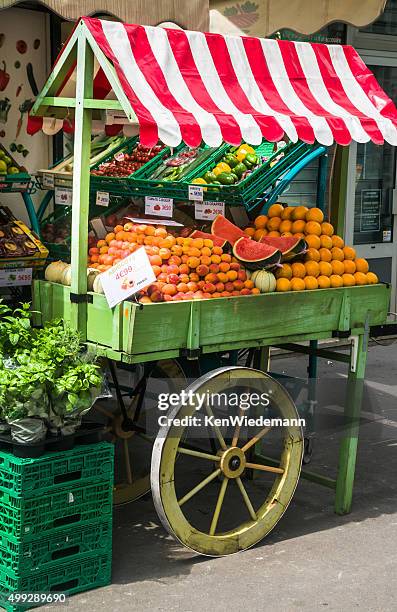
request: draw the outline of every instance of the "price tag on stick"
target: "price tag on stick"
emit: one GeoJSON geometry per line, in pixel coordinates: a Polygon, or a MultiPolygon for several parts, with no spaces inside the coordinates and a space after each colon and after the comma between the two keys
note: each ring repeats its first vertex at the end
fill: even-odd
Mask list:
{"type": "Polygon", "coordinates": [[[0,287],[21,286],[27,286],[32,284],[32,268],[22,268],[18,269],[6,269],[0,270],[0,287]]]}
{"type": "Polygon", "coordinates": [[[173,217],[173,199],[171,198],[158,197],[150,196],[145,196],[145,214],[166,217],[173,217]]]}
{"type": "Polygon", "coordinates": [[[101,283],[108,303],[111,308],[139,291],[156,280],[156,278],[144,247],[143,246],[107,271],[101,274],[101,283]]]}
{"type": "Polygon", "coordinates": [[[189,200],[194,201],[203,201],[203,197],[204,191],[203,187],[199,185],[189,185],[188,190],[188,196],[189,200]]]}
{"type": "Polygon", "coordinates": [[[106,207],[108,207],[109,203],[109,192],[97,191],[96,194],[96,205],[106,207]]]}
{"type": "Polygon", "coordinates": [[[54,175],[50,174],[44,174],[43,177],[43,186],[46,188],[50,189],[54,189],[54,175]]]}
{"type": "Polygon", "coordinates": [[[225,205],[223,202],[207,201],[202,202],[195,202],[195,219],[200,220],[213,220],[216,216],[225,214],[225,205]]]}
{"type": "Polygon", "coordinates": [[[56,187],[55,190],[55,204],[62,205],[71,206],[72,204],[72,190],[71,188],[61,187],[56,187]]]}

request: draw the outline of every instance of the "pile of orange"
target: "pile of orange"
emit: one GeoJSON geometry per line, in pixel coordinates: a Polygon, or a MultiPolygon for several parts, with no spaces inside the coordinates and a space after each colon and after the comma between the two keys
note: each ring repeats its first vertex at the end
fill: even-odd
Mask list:
{"type": "Polygon", "coordinates": [[[239,263],[219,246],[214,246],[212,240],[171,235],[164,226],[127,223],[123,226],[119,225],[102,240],[98,241],[97,246],[89,249],[88,265],[103,272],[143,246],[147,253],[157,280],[140,293],[140,299],[143,303],[211,298],[258,294],[259,290],[254,287],[254,283],[248,279],[245,271],[239,263]]]}
{"type": "Polygon", "coordinates": [[[328,222],[324,220],[324,213],[318,208],[308,208],[304,206],[284,207],[280,204],[275,204],[270,207],[267,215],[261,215],[256,218],[253,225],[248,227],[244,230],[246,234],[255,240],[259,240],[263,236],[295,236],[304,238],[308,246],[308,250],[303,261],[297,261],[291,264],[284,263],[281,269],[276,273],[277,282],[276,291],[295,291],[359,285],[374,284],[379,282],[377,276],[369,270],[368,262],[362,258],[357,258],[354,247],[345,246],[343,239],[339,236],[335,235],[333,226],[328,222]]]}

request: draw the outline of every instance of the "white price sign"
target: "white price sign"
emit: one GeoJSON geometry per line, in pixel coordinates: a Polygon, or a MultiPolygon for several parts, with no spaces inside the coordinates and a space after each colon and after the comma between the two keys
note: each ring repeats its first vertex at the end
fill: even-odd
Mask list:
{"type": "Polygon", "coordinates": [[[158,216],[167,217],[173,217],[173,198],[166,198],[150,196],[145,196],[145,214],[150,214],[158,216]]]}
{"type": "Polygon", "coordinates": [[[54,176],[51,174],[44,174],[43,177],[43,186],[49,189],[54,189],[54,176]]]}
{"type": "Polygon", "coordinates": [[[72,190],[71,188],[61,187],[56,187],[55,190],[55,204],[70,206],[72,205],[72,190]]]}
{"type": "Polygon", "coordinates": [[[0,287],[21,286],[26,286],[31,285],[32,281],[32,268],[21,268],[19,269],[6,269],[0,270],[0,287]]]}
{"type": "Polygon", "coordinates": [[[101,274],[101,282],[109,307],[113,307],[145,287],[156,280],[156,278],[144,247],[142,247],[105,272],[101,274]]]}
{"type": "Polygon", "coordinates": [[[225,204],[222,202],[208,201],[203,202],[195,202],[195,219],[200,220],[212,220],[219,215],[225,215],[225,204]]]}
{"type": "Polygon", "coordinates": [[[203,187],[199,185],[189,185],[189,194],[188,196],[190,201],[203,201],[203,197],[204,191],[203,187]]]}
{"type": "Polygon", "coordinates": [[[109,203],[109,193],[107,192],[97,191],[96,196],[96,205],[106,207],[108,207],[109,203]]]}

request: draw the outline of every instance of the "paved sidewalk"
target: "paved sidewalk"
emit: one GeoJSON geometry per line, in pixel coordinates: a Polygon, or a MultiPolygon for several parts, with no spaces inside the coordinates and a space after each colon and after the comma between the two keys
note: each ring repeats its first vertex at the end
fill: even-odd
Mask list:
{"type": "MultiPolygon", "coordinates": [[[[351,515],[340,517],[333,514],[333,492],[318,485],[301,480],[289,509],[269,537],[250,551],[224,558],[212,559],[197,556],[182,548],[163,531],[149,498],[115,511],[113,584],[109,587],[71,597],[67,612],[82,611],[145,611],[222,612],[226,610],[248,612],[288,612],[292,610],[349,612],[358,609],[374,612],[395,612],[397,606],[397,343],[390,346],[370,346],[353,508],[351,515]]],[[[319,372],[321,378],[320,405],[325,407],[327,416],[322,422],[310,468],[335,476],[337,435],[333,430],[335,422],[341,415],[346,366],[321,360],[319,372]]],[[[272,370],[297,376],[305,376],[306,358],[294,357],[273,360],[272,370]]]]}

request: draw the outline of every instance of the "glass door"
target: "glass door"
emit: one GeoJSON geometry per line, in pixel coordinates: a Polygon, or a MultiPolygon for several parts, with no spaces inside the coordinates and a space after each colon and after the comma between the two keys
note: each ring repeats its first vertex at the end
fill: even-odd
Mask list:
{"type": "MultiPolygon", "coordinates": [[[[392,308],[395,312],[397,272],[397,226],[396,222],[397,204],[396,179],[396,148],[386,143],[380,147],[371,142],[363,144],[359,143],[351,146],[349,165],[349,183],[346,228],[346,242],[355,245],[358,256],[367,258],[370,262],[371,270],[378,274],[381,281],[388,282],[393,285],[392,308]]],[[[376,65],[374,58],[362,57],[392,100],[397,101],[397,62],[392,65],[376,65]]]]}

